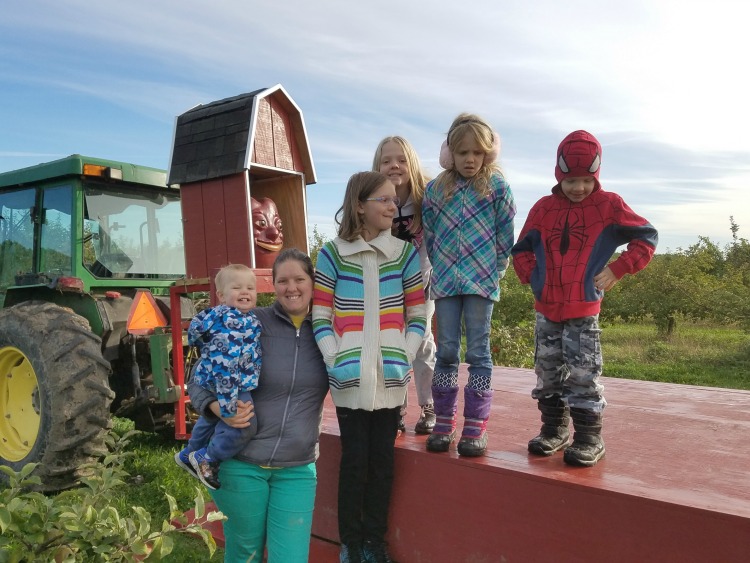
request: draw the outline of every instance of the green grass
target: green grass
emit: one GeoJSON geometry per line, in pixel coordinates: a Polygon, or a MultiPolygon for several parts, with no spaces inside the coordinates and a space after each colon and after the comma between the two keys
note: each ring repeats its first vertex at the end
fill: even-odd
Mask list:
{"type": "MultiPolygon", "coordinates": [[[[128,451],[132,451],[136,454],[129,458],[125,467],[131,477],[132,484],[118,489],[116,497],[111,501],[118,511],[127,511],[133,506],[141,506],[151,514],[152,528],[159,528],[162,521],[169,518],[169,508],[165,495],[167,493],[174,497],[180,510],[186,511],[194,507],[194,500],[197,495],[196,487],[201,491],[206,502],[210,501],[208,490],[198,481],[176,465],[173,458],[175,453],[183,447],[184,443],[154,434],[141,432],[132,437],[128,451]]],[[[208,550],[202,539],[186,534],[180,534],[175,539],[174,550],[167,560],[185,563],[199,563],[207,561],[223,561],[223,550],[218,548],[210,560],[208,550]]],[[[115,417],[114,429],[119,435],[133,428],[132,421],[115,417]]]]}
{"type": "Polygon", "coordinates": [[[731,327],[681,324],[676,333],[668,337],[657,335],[654,325],[615,323],[603,325],[602,342],[605,376],[631,379],[750,390],[750,334],[740,329],[731,327]]]}

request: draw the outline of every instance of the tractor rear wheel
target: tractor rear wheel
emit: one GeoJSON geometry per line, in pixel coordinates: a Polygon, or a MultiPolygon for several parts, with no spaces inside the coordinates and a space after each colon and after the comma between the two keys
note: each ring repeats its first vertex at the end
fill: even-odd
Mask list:
{"type": "Polygon", "coordinates": [[[44,491],[56,491],[74,486],[86,472],[80,466],[106,453],[104,437],[111,424],[109,408],[114,396],[108,384],[110,365],[102,356],[100,338],[91,332],[88,321],[70,310],[48,302],[30,301],[0,311],[0,439],[0,463],[16,470],[31,462],[40,463],[34,474],[41,478],[42,484],[38,489],[44,491]]]}

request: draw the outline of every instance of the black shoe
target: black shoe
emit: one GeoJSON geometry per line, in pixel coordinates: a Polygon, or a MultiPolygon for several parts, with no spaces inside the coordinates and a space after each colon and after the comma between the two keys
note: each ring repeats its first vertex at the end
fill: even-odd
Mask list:
{"type": "Polygon", "coordinates": [[[205,454],[205,447],[203,449],[190,453],[189,458],[191,464],[195,470],[198,478],[209,489],[215,490],[220,488],[220,483],[218,478],[220,461],[206,459],[205,454]]]}
{"type": "Polygon", "coordinates": [[[574,437],[573,443],[565,449],[563,456],[564,462],[569,465],[589,467],[596,465],[599,460],[605,455],[605,450],[604,443],[599,436],[586,435],[578,437],[574,437]]]}
{"type": "Polygon", "coordinates": [[[486,431],[484,431],[479,438],[465,437],[461,437],[457,446],[457,450],[460,455],[466,457],[474,457],[483,456],[486,452],[488,440],[488,435],[486,431]]]}
{"type": "Polygon", "coordinates": [[[451,442],[455,439],[456,431],[454,430],[449,434],[439,434],[434,432],[427,437],[426,446],[427,450],[433,452],[446,452],[449,450],[451,442]]]}
{"type": "Polygon", "coordinates": [[[569,431],[567,427],[559,427],[554,435],[545,432],[544,428],[539,435],[531,439],[528,443],[528,451],[534,455],[549,456],[567,447],[569,443],[569,431]]]}
{"type": "Polygon", "coordinates": [[[402,433],[405,433],[406,429],[404,416],[401,416],[398,423],[397,430],[402,433]]]}
{"type": "Polygon", "coordinates": [[[364,544],[362,552],[363,554],[363,561],[370,563],[394,563],[387,551],[387,545],[385,541],[367,540],[364,544]]]}
{"type": "Polygon", "coordinates": [[[362,545],[359,543],[353,542],[355,543],[342,544],[339,559],[339,563],[363,563],[364,561],[362,551],[362,545]]]}
{"type": "Polygon", "coordinates": [[[433,403],[422,406],[420,417],[414,428],[415,433],[423,435],[432,433],[436,422],[436,417],[433,403]]]}

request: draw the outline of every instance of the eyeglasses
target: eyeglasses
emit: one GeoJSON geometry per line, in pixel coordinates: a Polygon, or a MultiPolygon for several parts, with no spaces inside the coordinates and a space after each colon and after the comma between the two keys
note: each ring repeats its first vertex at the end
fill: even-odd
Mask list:
{"type": "Polygon", "coordinates": [[[388,204],[392,202],[397,208],[400,204],[400,198],[396,196],[392,197],[386,196],[380,196],[382,197],[366,198],[365,197],[365,201],[377,201],[384,204],[388,204]]]}

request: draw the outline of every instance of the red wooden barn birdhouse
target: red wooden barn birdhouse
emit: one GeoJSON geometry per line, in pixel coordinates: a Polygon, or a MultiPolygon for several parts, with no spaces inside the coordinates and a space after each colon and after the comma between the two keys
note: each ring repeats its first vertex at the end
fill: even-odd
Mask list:
{"type": "Polygon", "coordinates": [[[187,278],[212,277],[219,268],[230,263],[242,263],[254,268],[269,268],[281,248],[295,247],[308,253],[306,194],[306,185],[317,182],[302,112],[280,84],[272,87],[197,106],[177,117],[167,183],[180,186],[187,278]]]}

